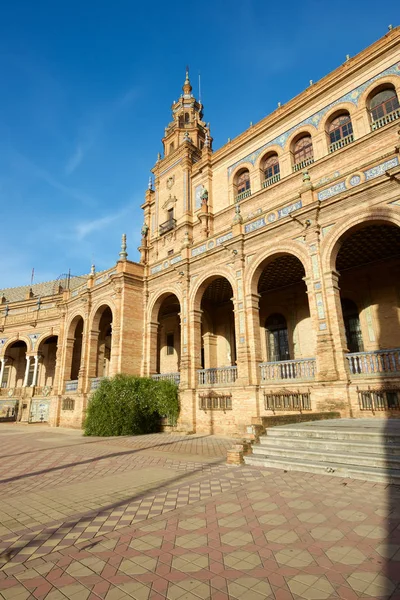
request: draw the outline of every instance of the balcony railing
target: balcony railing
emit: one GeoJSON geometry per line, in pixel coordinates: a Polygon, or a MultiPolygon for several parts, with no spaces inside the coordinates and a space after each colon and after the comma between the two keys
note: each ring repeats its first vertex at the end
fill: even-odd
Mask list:
{"type": "Polygon", "coordinates": [[[293,172],[295,172],[299,171],[308,166],[314,163],[314,157],[310,157],[293,165],[293,172]]]}
{"type": "Polygon", "coordinates": [[[384,126],[389,123],[394,121],[400,118],[400,107],[378,119],[372,122],[371,127],[372,131],[374,131],[384,126]]]}
{"type": "Polygon", "coordinates": [[[104,377],[95,377],[97,378],[92,378],[90,381],[90,389],[93,390],[97,389],[99,386],[102,380],[106,378],[104,377]]]}
{"type": "Polygon", "coordinates": [[[304,359],[260,363],[261,378],[261,382],[276,380],[311,380],[315,378],[315,366],[316,362],[315,358],[308,358],[304,359]]]}
{"type": "Polygon", "coordinates": [[[365,376],[372,376],[381,374],[400,375],[400,348],[366,352],[350,353],[346,355],[351,375],[360,377],[365,376]]]}
{"type": "Polygon", "coordinates": [[[77,391],[78,387],[78,380],[70,380],[65,382],[65,390],[66,392],[70,392],[77,391]]]}
{"type": "Polygon", "coordinates": [[[157,381],[164,380],[170,381],[176,384],[177,385],[179,385],[180,381],[180,373],[178,372],[171,372],[167,373],[155,374],[151,375],[151,378],[157,381]]]}
{"type": "Polygon", "coordinates": [[[279,181],[280,181],[280,173],[278,173],[274,175],[263,181],[262,186],[264,188],[266,188],[270,186],[279,181]]]}
{"type": "Polygon", "coordinates": [[[367,390],[364,390],[357,388],[360,411],[381,411],[400,410],[400,388],[391,388],[371,389],[369,386],[367,390]]]}
{"type": "Polygon", "coordinates": [[[238,194],[235,198],[235,202],[238,202],[246,198],[251,196],[251,189],[248,189],[238,194]]]}
{"type": "Polygon", "coordinates": [[[176,227],[176,219],[169,219],[169,220],[159,225],[159,235],[162,235],[172,230],[176,227]]]}
{"type": "Polygon", "coordinates": [[[229,366],[227,367],[214,368],[206,369],[202,369],[197,371],[198,375],[198,385],[230,384],[235,382],[237,378],[237,366],[229,366]]]}
{"type": "Polygon", "coordinates": [[[351,134],[329,145],[329,152],[331,153],[346,146],[354,141],[354,136],[355,135],[351,134]]]}

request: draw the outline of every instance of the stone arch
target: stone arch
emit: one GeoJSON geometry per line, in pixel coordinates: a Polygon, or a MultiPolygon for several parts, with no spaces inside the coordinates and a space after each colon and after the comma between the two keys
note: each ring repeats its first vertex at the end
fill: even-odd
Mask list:
{"type": "Polygon", "coordinates": [[[170,295],[175,295],[182,307],[181,289],[178,288],[178,286],[171,286],[163,291],[156,294],[154,298],[150,302],[148,306],[147,313],[149,322],[157,322],[158,314],[162,304],[166,298],[170,295]]]}
{"type": "Polygon", "coordinates": [[[307,135],[311,136],[313,143],[313,139],[318,129],[313,125],[304,125],[306,126],[301,126],[289,136],[285,144],[284,149],[285,152],[292,152],[293,146],[295,142],[302,137],[307,135]]]}
{"type": "Polygon", "coordinates": [[[268,259],[273,260],[279,256],[284,255],[292,255],[299,259],[303,266],[305,272],[306,278],[310,276],[310,260],[305,249],[305,247],[295,242],[286,242],[279,246],[279,251],[276,250],[276,246],[269,245],[264,251],[263,253],[257,256],[257,260],[248,269],[245,279],[245,288],[249,293],[257,294],[258,281],[268,259]]]}
{"type": "Polygon", "coordinates": [[[370,222],[373,224],[392,224],[400,227],[400,213],[396,210],[388,207],[386,208],[364,211],[350,219],[346,216],[329,231],[322,243],[321,250],[321,255],[322,271],[325,272],[335,271],[336,259],[341,246],[343,236],[358,226],[362,226],[370,222]]]}
{"type": "Polygon", "coordinates": [[[5,356],[7,352],[7,349],[14,343],[18,341],[22,341],[26,343],[27,348],[27,352],[28,354],[31,350],[31,339],[23,334],[21,335],[17,334],[19,335],[14,336],[8,340],[6,342],[3,347],[3,349],[1,357],[5,356]]]}
{"type": "Polygon", "coordinates": [[[364,108],[368,111],[368,100],[370,96],[371,96],[375,89],[380,88],[386,84],[393,85],[396,91],[397,95],[400,101],[400,77],[393,75],[388,75],[372,82],[362,93],[359,97],[357,106],[360,108],[364,108]]]}
{"type": "Polygon", "coordinates": [[[100,311],[101,308],[109,308],[111,312],[112,316],[112,323],[115,319],[116,310],[115,305],[108,299],[106,300],[100,300],[93,306],[89,316],[88,322],[90,323],[90,330],[97,329],[102,315],[100,311]]]}
{"type": "Polygon", "coordinates": [[[254,166],[257,170],[262,168],[263,160],[264,162],[265,158],[272,154],[277,154],[280,160],[283,153],[282,147],[281,146],[277,144],[272,144],[274,145],[269,146],[262,151],[259,156],[254,166]]]}
{"type": "Polygon", "coordinates": [[[200,310],[201,299],[205,290],[212,281],[220,278],[224,278],[230,283],[235,297],[236,291],[235,281],[232,275],[228,272],[221,269],[215,269],[206,274],[203,278],[198,281],[193,288],[190,294],[189,301],[190,310],[200,310]]]}
{"type": "Polygon", "coordinates": [[[250,174],[254,171],[254,165],[249,161],[244,161],[237,165],[230,175],[230,179],[233,183],[236,179],[238,175],[241,171],[248,170],[250,174]]]}
{"type": "Polygon", "coordinates": [[[354,113],[357,111],[356,107],[353,103],[349,102],[343,102],[337,104],[328,111],[323,117],[320,121],[318,128],[319,131],[323,132],[327,130],[327,125],[335,116],[339,116],[342,112],[348,112],[353,123],[354,113]]]}
{"type": "Polygon", "coordinates": [[[80,312],[76,311],[69,317],[66,328],[66,334],[67,332],[66,338],[70,337],[72,329],[72,327],[76,327],[79,318],[82,318],[84,324],[84,328],[85,328],[86,320],[85,316],[80,312]]]}

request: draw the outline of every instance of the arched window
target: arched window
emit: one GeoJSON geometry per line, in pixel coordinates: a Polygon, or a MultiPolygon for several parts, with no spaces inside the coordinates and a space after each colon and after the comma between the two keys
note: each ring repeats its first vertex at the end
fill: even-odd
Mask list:
{"type": "Polygon", "coordinates": [[[356,305],[351,299],[343,298],[341,301],[343,317],[345,329],[347,346],[350,352],[363,352],[364,348],[361,327],[358,309],[356,305]]]}
{"type": "Polygon", "coordinates": [[[251,195],[250,182],[250,177],[249,172],[250,171],[246,170],[237,176],[236,184],[237,190],[237,199],[244,198],[251,195]]]}
{"type": "Polygon", "coordinates": [[[373,130],[378,128],[400,117],[400,107],[397,95],[394,87],[387,87],[376,92],[372,95],[369,101],[369,107],[371,118],[373,125],[373,130]]]}
{"type": "Polygon", "coordinates": [[[310,135],[304,135],[295,142],[293,148],[293,157],[294,163],[293,170],[297,171],[314,162],[312,140],[310,135]]]}
{"type": "Polygon", "coordinates": [[[268,317],[265,324],[268,359],[269,362],[274,362],[279,361],[290,360],[290,359],[287,324],[285,318],[282,314],[276,313],[268,317]]]}
{"type": "Polygon", "coordinates": [[[262,187],[266,187],[280,180],[280,171],[279,160],[277,154],[272,154],[264,160],[263,166],[264,176],[265,180],[262,187]]]}
{"type": "Polygon", "coordinates": [[[189,123],[190,117],[189,113],[186,112],[185,115],[185,122],[186,124],[189,123]]]}
{"type": "Polygon", "coordinates": [[[172,142],[169,147],[169,153],[172,153],[174,150],[174,142],[172,142]]]}
{"type": "Polygon", "coordinates": [[[330,142],[329,152],[333,152],[352,142],[354,138],[352,124],[350,116],[348,112],[346,112],[334,118],[330,123],[328,127],[328,131],[330,142]]]}

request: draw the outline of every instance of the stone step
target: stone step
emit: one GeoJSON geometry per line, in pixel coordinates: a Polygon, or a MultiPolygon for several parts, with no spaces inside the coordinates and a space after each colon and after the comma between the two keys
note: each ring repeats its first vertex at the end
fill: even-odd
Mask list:
{"type": "Polygon", "coordinates": [[[305,427],[287,426],[279,426],[267,429],[266,436],[272,438],[280,438],[289,437],[332,440],[351,440],[355,441],[382,442],[387,443],[400,444],[400,433],[395,433],[391,431],[369,431],[366,429],[349,428],[319,427],[309,426],[305,427]]]}
{"type": "Polygon", "coordinates": [[[316,462],[309,460],[280,458],[270,458],[253,454],[245,456],[245,463],[248,465],[265,467],[289,471],[298,471],[342,477],[385,483],[400,484],[400,470],[396,469],[348,465],[332,462],[316,462]]]}
{"type": "Polygon", "coordinates": [[[353,465],[394,469],[398,469],[400,475],[400,456],[386,455],[381,446],[381,453],[360,453],[342,452],[332,449],[322,452],[318,449],[291,447],[282,447],[281,444],[273,443],[257,446],[253,446],[253,454],[259,456],[274,460],[295,459],[310,461],[313,463],[333,463],[345,465],[353,465]]]}
{"type": "Polygon", "coordinates": [[[286,436],[281,437],[266,435],[260,437],[260,446],[255,446],[252,448],[270,446],[273,444],[283,448],[296,448],[300,451],[307,449],[314,449],[323,452],[327,450],[340,453],[347,452],[355,454],[382,454],[394,456],[400,456],[400,443],[386,443],[386,438],[377,440],[375,439],[367,441],[359,441],[351,439],[339,440],[335,439],[290,437],[286,436]]]}

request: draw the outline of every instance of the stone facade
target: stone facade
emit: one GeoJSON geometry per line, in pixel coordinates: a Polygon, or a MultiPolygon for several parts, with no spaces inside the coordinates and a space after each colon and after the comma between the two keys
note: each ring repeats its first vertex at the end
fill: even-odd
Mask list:
{"type": "Polygon", "coordinates": [[[214,153],[210,128],[203,119],[203,106],[193,97],[188,72],[180,99],[172,107],[172,118],[163,137],[164,153],[156,162],[145,198],[140,265],[127,260],[124,244],[117,264],[108,271],[66,281],[2,291],[0,319],[1,403],[3,417],[12,418],[14,407],[19,402],[18,420],[45,420],[54,425],[80,427],[90,393],[100,378],[121,372],[173,379],[179,383],[182,410],[177,428],[184,431],[244,434],[248,426],[273,413],[337,411],[353,416],[400,415],[400,187],[399,139],[400,127],[400,31],[398,27],[318,82],[214,153]]]}

